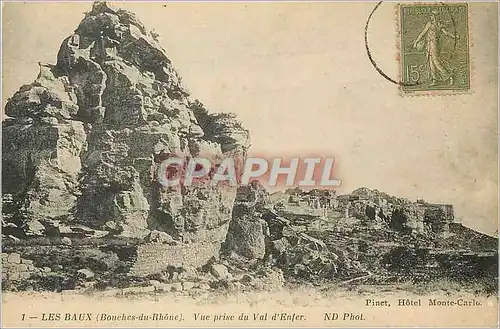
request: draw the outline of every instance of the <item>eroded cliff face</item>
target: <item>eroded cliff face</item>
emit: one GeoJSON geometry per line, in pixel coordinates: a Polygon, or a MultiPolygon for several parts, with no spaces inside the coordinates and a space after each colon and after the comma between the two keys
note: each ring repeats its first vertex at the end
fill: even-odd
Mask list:
{"type": "Polygon", "coordinates": [[[156,167],[167,157],[174,155],[188,159],[202,154],[217,157],[229,156],[244,159],[249,143],[249,134],[233,116],[228,114],[210,114],[200,102],[192,99],[163,48],[157,42],[156,35],[148,31],[133,13],[120,9],[115,9],[103,2],[96,2],[72,35],[62,42],[55,65],[40,64],[40,74],[33,84],[22,86],[8,102],[5,109],[8,118],[3,124],[3,193],[10,198],[9,209],[10,227],[15,227],[29,234],[44,234],[50,230],[79,224],[111,235],[145,239],[154,230],[166,233],[173,238],[163,240],[178,243],[199,243],[208,242],[217,249],[226,236],[236,191],[230,187],[211,186],[207,184],[169,188],[159,185],[155,176],[156,167]]]}

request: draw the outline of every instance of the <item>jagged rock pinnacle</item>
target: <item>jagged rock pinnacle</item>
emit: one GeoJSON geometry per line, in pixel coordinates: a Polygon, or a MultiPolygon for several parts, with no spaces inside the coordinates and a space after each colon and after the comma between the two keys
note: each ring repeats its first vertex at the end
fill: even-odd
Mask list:
{"type": "Polygon", "coordinates": [[[41,228],[36,233],[43,234],[43,228],[47,229],[76,223],[114,235],[143,238],[152,230],[168,233],[178,242],[205,242],[207,249],[217,252],[226,235],[236,190],[224,191],[215,186],[193,187],[175,190],[164,189],[158,184],[154,175],[159,160],[165,153],[194,158],[200,154],[244,156],[249,145],[249,134],[234,116],[225,114],[210,114],[201,102],[192,100],[165,51],[157,42],[154,36],[134,14],[126,10],[114,8],[105,2],[95,2],[73,33],[64,39],[58,53],[56,66],[40,64],[40,73],[36,81],[21,88],[6,104],[6,114],[13,118],[4,122],[3,193],[12,195],[16,209],[18,221],[42,224],[24,226],[41,228]]]}

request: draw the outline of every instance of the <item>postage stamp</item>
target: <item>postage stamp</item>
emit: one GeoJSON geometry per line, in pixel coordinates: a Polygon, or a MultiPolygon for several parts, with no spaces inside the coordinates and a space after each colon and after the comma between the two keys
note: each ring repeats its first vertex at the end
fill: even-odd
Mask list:
{"type": "Polygon", "coordinates": [[[411,4],[400,4],[398,8],[398,19],[400,36],[400,66],[401,88],[404,93],[421,92],[429,92],[454,91],[462,92],[470,90],[471,78],[469,47],[469,30],[468,3],[437,3],[433,4],[413,3],[411,4]]]}

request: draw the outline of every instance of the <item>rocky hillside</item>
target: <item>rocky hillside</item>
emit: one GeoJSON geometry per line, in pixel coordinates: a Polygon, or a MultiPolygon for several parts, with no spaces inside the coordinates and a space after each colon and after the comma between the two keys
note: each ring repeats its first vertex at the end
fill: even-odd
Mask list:
{"type": "Polygon", "coordinates": [[[335,191],[313,189],[307,192],[296,188],[269,195],[258,183],[250,186],[240,188],[233,213],[233,218],[225,245],[227,254],[236,253],[252,259],[260,258],[270,266],[281,268],[290,281],[322,283],[329,282],[343,282],[381,284],[389,284],[403,281],[422,282],[443,279],[457,280],[466,286],[475,281],[481,282],[489,292],[496,291],[498,248],[498,239],[474,231],[455,222],[452,205],[428,203],[422,200],[414,201],[389,195],[380,191],[363,188],[358,189],[347,195],[336,195],[335,191]]]}

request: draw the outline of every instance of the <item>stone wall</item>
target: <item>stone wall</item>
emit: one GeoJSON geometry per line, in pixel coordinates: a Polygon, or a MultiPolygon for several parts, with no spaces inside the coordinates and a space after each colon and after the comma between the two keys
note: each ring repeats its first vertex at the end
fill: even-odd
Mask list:
{"type": "Polygon", "coordinates": [[[162,272],[170,266],[177,267],[190,267],[199,268],[206,264],[213,257],[219,255],[221,244],[225,238],[229,223],[225,223],[219,229],[202,231],[203,241],[199,242],[185,243],[175,245],[158,243],[149,243],[137,245],[136,258],[129,272],[129,275],[136,276],[145,276],[162,272]]]}
{"type": "Polygon", "coordinates": [[[203,243],[196,243],[172,246],[158,243],[144,244],[137,247],[137,259],[130,271],[129,274],[133,276],[145,276],[158,273],[165,270],[168,266],[181,267],[191,266],[197,268],[206,264],[213,255],[217,255],[220,250],[220,243],[201,242],[203,243]]]}
{"type": "Polygon", "coordinates": [[[34,274],[40,274],[45,270],[35,267],[32,260],[21,258],[20,254],[16,253],[2,253],[2,281],[7,281],[16,282],[30,278],[34,274]]]}

